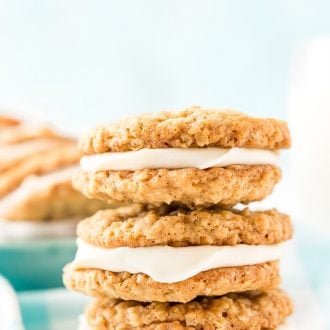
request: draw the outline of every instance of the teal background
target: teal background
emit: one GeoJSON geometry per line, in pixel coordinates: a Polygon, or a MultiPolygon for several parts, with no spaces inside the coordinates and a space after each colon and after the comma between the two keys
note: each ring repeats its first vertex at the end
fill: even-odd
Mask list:
{"type": "Polygon", "coordinates": [[[0,242],[0,273],[7,278],[16,290],[29,290],[51,288],[63,286],[62,281],[62,272],[63,266],[74,258],[76,248],[75,239],[60,238],[55,239],[33,240],[25,240],[6,242],[0,242]]]}

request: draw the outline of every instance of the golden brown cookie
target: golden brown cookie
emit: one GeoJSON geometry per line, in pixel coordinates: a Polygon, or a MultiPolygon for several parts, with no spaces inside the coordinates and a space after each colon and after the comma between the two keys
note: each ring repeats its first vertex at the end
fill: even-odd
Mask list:
{"type": "MultiPolygon", "coordinates": [[[[12,144],[0,145],[0,174],[25,162],[30,162],[34,159],[41,159],[46,153],[59,148],[64,148],[70,145],[76,149],[75,143],[73,141],[57,139],[41,138],[43,139],[35,139],[12,144]]],[[[78,155],[77,151],[73,152],[78,155]]],[[[77,155],[77,161],[79,158],[77,155]]]]}
{"type": "Polygon", "coordinates": [[[8,220],[27,221],[49,221],[76,218],[82,218],[91,215],[100,209],[104,209],[115,206],[115,204],[109,204],[103,201],[88,199],[78,192],[73,189],[70,179],[66,181],[50,184],[35,192],[31,191],[30,194],[24,193],[22,196],[22,191],[17,191],[17,195],[15,192],[11,195],[0,200],[0,218],[8,220]]]}
{"type": "Polygon", "coordinates": [[[47,126],[36,123],[23,121],[6,116],[0,116],[0,219],[6,220],[29,221],[47,221],[86,217],[98,210],[114,206],[102,201],[88,199],[73,188],[71,181],[73,172],[77,167],[81,155],[76,146],[76,141],[52,130],[47,126]]]}
{"type": "MultiPolygon", "coordinates": [[[[229,206],[239,203],[247,203],[261,200],[271,193],[274,186],[280,179],[281,175],[280,170],[270,158],[262,157],[255,163],[245,163],[245,156],[240,160],[236,159],[222,167],[211,166],[206,169],[199,169],[193,161],[189,167],[177,168],[154,168],[152,162],[138,169],[130,168],[117,168],[106,165],[99,167],[82,166],[82,171],[75,177],[74,182],[75,187],[89,197],[107,200],[112,199],[122,202],[137,203],[146,203],[159,206],[163,203],[184,205],[194,208],[215,205],[229,206]]],[[[146,114],[125,119],[116,124],[101,126],[96,129],[88,136],[80,141],[80,150],[87,155],[101,154],[106,153],[135,151],[143,149],[200,148],[242,148],[265,149],[272,150],[290,147],[290,136],[286,123],[279,120],[255,118],[236,112],[203,109],[199,107],[192,107],[180,112],[163,112],[156,114],[146,114]]],[[[99,158],[88,159],[84,159],[95,164],[102,162],[99,158]]]]}
{"type": "MultiPolygon", "coordinates": [[[[126,300],[167,302],[165,301],[180,302],[188,302],[200,295],[210,296],[214,296],[226,294],[230,292],[239,292],[251,290],[268,290],[277,287],[280,281],[278,262],[269,262],[261,264],[248,266],[218,268],[209,270],[200,273],[183,281],[172,283],[160,283],[155,281],[150,277],[142,273],[132,274],[125,272],[116,273],[97,269],[74,269],[70,264],[65,267],[64,272],[64,282],[67,288],[92,296],[101,297],[116,298],[126,300]]],[[[173,272],[177,271],[173,268],[173,272]]]]}
{"type": "Polygon", "coordinates": [[[103,210],[80,222],[77,230],[78,236],[91,245],[108,248],[114,248],[126,246],[131,247],[143,247],[163,245],[178,247],[202,245],[228,245],[247,244],[251,245],[264,244],[275,244],[291,239],[293,230],[289,216],[280,213],[275,210],[253,212],[246,208],[242,211],[216,208],[197,210],[193,210],[164,206],[160,208],[151,209],[142,205],[134,205],[113,210],[103,210]]]}
{"type": "Polygon", "coordinates": [[[204,170],[191,168],[177,169],[148,169],[133,171],[102,171],[94,173],[81,171],[73,179],[74,186],[89,198],[95,198],[107,200],[116,200],[121,202],[154,204],[159,205],[163,203],[170,204],[174,203],[186,205],[190,207],[205,207],[215,205],[229,206],[240,202],[245,203],[262,200],[272,192],[274,185],[281,179],[281,173],[278,167],[270,165],[234,165],[222,168],[212,168],[204,170]]]}
{"type": "Polygon", "coordinates": [[[79,161],[80,155],[76,148],[75,143],[71,142],[65,142],[52,149],[30,156],[21,161],[17,164],[5,170],[0,173],[0,197],[3,197],[10,192],[17,188],[26,177],[30,175],[40,175],[58,170],[58,169],[75,164],[79,161]]]}
{"type": "Polygon", "coordinates": [[[182,304],[152,302],[150,303],[141,303],[133,301],[107,300],[109,299],[98,300],[92,303],[86,310],[86,317],[91,330],[115,330],[119,329],[126,330],[132,329],[139,330],[199,330],[203,329],[212,330],[225,330],[230,329],[253,330],[275,329],[283,323],[286,317],[292,313],[293,307],[291,302],[287,295],[279,289],[275,289],[268,292],[250,292],[235,294],[230,294],[220,297],[200,297],[188,303],[182,304]]]}
{"type": "Polygon", "coordinates": [[[194,106],[178,112],[162,112],[154,114],[144,114],[124,119],[116,124],[99,126],[81,141],[80,148],[86,154],[102,153],[110,151],[123,151],[138,150],[144,148],[152,149],[159,148],[188,148],[213,147],[228,148],[237,147],[267,149],[289,148],[291,141],[289,131],[286,123],[275,119],[254,118],[241,113],[227,110],[221,111],[217,109],[204,109],[194,106]]]}

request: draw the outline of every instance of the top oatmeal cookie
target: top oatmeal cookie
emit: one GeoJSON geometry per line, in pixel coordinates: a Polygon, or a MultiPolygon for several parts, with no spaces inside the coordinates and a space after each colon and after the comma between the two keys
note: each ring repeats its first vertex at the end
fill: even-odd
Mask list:
{"type": "Polygon", "coordinates": [[[278,149],[290,147],[291,141],[287,124],[281,120],[251,117],[239,112],[228,110],[204,109],[196,105],[178,112],[163,112],[152,114],[142,114],[124,119],[114,124],[97,126],[90,134],[80,141],[80,149],[86,154],[132,151],[144,148],[154,149],[159,148],[184,148],[213,147],[228,148],[237,147],[267,149],[278,149]]]}

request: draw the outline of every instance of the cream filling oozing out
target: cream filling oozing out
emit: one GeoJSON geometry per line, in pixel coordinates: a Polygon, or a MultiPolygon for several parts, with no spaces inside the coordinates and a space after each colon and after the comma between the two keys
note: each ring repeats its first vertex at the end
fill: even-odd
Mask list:
{"type": "Polygon", "coordinates": [[[94,172],[110,170],[130,170],[151,169],[166,168],[170,169],[189,168],[205,169],[215,167],[223,167],[231,165],[261,165],[265,164],[278,165],[278,152],[270,150],[239,148],[224,149],[222,148],[191,148],[187,149],[179,148],[167,148],[165,149],[142,149],[137,151],[117,152],[110,152],[82,157],[80,163],[83,170],[87,172],[94,172]]]}
{"type": "Polygon", "coordinates": [[[287,244],[283,243],[270,245],[249,245],[241,244],[234,246],[201,246],[179,247],[161,246],[130,248],[131,247],[108,248],[104,248],[93,246],[78,238],[77,243],[78,248],[75,259],[72,263],[72,267],[76,269],[85,268],[93,268],[117,272],[142,273],[146,274],[156,281],[164,283],[172,283],[185,280],[201,272],[215,268],[237,266],[252,265],[280,259],[283,254],[283,250],[287,244]]]}

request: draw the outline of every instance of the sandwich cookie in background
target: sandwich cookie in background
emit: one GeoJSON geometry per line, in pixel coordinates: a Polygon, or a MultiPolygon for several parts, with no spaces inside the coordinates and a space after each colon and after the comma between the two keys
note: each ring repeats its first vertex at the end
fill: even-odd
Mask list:
{"type": "Polygon", "coordinates": [[[7,116],[0,116],[0,248],[1,257],[0,266],[0,272],[9,278],[16,288],[31,288],[47,286],[54,282],[54,274],[56,274],[56,285],[60,285],[60,268],[74,253],[75,248],[72,241],[78,221],[100,209],[109,207],[108,202],[88,199],[74,189],[71,182],[72,176],[77,169],[80,158],[80,154],[76,147],[76,141],[60,134],[45,125],[23,121],[7,116]],[[38,263],[36,270],[46,269],[40,271],[40,276],[35,276],[31,263],[31,259],[38,263]]]}
{"type": "Polygon", "coordinates": [[[262,211],[238,210],[233,205],[261,200],[271,193],[281,174],[278,164],[278,149],[290,147],[290,136],[286,123],[272,119],[253,118],[237,112],[213,110],[194,107],[178,112],[167,112],[131,117],[116,124],[100,126],[79,142],[82,153],[80,171],[73,177],[74,186],[88,197],[139,204],[113,210],[102,210],[78,224],[77,255],[64,269],[64,283],[68,288],[95,297],[96,301],[88,307],[82,319],[82,328],[97,329],[281,329],[293,309],[290,299],[280,288],[279,260],[285,251],[286,243],[292,236],[291,218],[275,209],[262,211]]]}
{"type": "MultiPolygon", "coordinates": [[[[26,235],[33,235],[33,230],[29,231],[27,224],[34,228],[36,237],[42,235],[43,228],[47,236],[52,234],[43,223],[50,226],[61,223],[64,229],[67,222],[75,223],[77,219],[93,214],[98,209],[107,207],[107,203],[96,200],[91,200],[86,198],[72,187],[71,179],[78,167],[80,155],[76,147],[76,141],[61,135],[43,126],[39,126],[22,122],[1,128],[0,140],[0,226],[7,230],[1,230],[0,237],[12,236],[11,224],[17,231],[14,237],[24,235],[19,229],[18,224],[23,224],[27,230],[26,235]]],[[[55,231],[53,235],[74,235],[74,227],[68,231],[60,233],[55,231]]]]}

